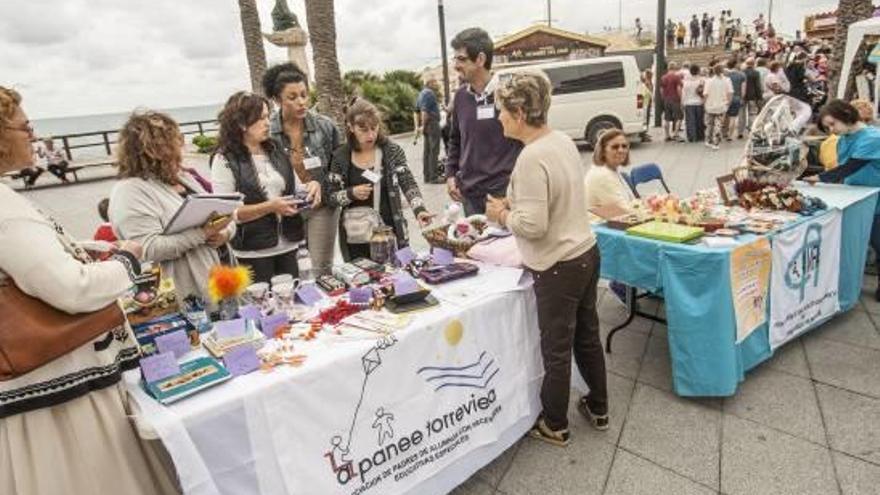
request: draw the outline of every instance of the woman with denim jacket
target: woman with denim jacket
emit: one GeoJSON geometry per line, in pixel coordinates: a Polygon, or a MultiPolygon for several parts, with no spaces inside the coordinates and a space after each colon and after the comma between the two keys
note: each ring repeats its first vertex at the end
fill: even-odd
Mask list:
{"type": "Polygon", "coordinates": [[[277,109],[270,119],[270,133],[272,138],[288,156],[297,177],[304,183],[316,182],[321,185],[321,190],[312,195],[317,199],[316,206],[310,209],[304,216],[306,220],[306,236],[314,275],[331,274],[339,213],[338,209],[324,204],[322,200],[333,152],[340,144],[339,131],[332,120],[309,109],[309,91],[308,80],[304,73],[293,63],[285,63],[271,67],[266,73],[262,81],[265,95],[275,103],[277,109]]]}

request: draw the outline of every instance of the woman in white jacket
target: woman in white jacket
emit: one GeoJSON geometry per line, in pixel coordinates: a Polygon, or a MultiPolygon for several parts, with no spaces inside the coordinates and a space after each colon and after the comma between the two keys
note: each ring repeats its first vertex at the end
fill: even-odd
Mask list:
{"type": "Polygon", "coordinates": [[[634,195],[620,173],[620,168],[628,166],[630,162],[629,155],[629,142],[621,129],[611,129],[601,134],[597,143],[593,156],[593,163],[586,175],[585,182],[587,205],[588,209],[600,208],[612,205],[624,210],[630,210],[630,205],[634,195]]]}

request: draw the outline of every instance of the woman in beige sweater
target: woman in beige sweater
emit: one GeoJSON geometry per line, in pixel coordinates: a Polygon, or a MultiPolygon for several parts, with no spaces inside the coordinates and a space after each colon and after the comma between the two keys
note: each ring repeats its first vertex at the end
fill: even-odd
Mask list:
{"type": "Polygon", "coordinates": [[[611,129],[601,134],[593,155],[593,164],[587,173],[584,180],[586,191],[587,208],[591,210],[612,205],[627,211],[630,211],[630,204],[634,196],[618,170],[630,164],[629,149],[629,142],[621,129],[611,129]]]}
{"type": "Polygon", "coordinates": [[[570,137],[547,126],[547,115],[551,99],[550,84],[543,73],[524,72],[514,74],[498,88],[496,99],[500,107],[500,120],[506,137],[522,141],[524,147],[515,164],[506,199],[488,198],[487,213],[489,219],[504,225],[513,232],[526,266],[533,275],[545,373],[541,391],[543,414],[529,435],[562,447],[570,442],[567,413],[570,389],[571,357],[573,353],[580,372],[590,389],[590,394],[579,399],[578,409],[597,429],[608,429],[607,394],[604,355],[599,335],[599,323],[596,306],[600,261],[598,248],[587,218],[583,213],[584,195],[582,164],[578,150],[570,137]]]}

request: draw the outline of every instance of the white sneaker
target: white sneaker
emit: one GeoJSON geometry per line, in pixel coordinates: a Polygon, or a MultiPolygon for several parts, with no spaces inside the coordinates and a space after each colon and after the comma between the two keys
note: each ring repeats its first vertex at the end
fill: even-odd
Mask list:
{"type": "Polygon", "coordinates": [[[710,148],[714,147],[713,146],[710,142],[706,141],[705,140],[704,144],[706,147],[710,148]]]}
{"type": "Polygon", "coordinates": [[[710,146],[712,150],[717,151],[720,149],[720,146],[716,144],[714,144],[710,146]]]}

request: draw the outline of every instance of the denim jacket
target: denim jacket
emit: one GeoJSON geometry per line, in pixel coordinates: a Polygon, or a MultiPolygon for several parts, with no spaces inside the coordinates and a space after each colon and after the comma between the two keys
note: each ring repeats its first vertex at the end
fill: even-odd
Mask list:
{"type": "MultiPolygon", "coordinates": [[[[304,120],[304,129],[303,138],[306,157],[318,157],[321,161],[321,168],[309,171],[314,179],[322,185],[322,197],[328,197],[327,179],[333,154],[340,143],[340,133],[333,120],[309,110],[304,120]]],[[[289,156],[291,149],[290,139],[284,131],[281,112],[277,109],[271,117],[270,126],[270,133],[272,138],[289,156]]]]}

